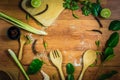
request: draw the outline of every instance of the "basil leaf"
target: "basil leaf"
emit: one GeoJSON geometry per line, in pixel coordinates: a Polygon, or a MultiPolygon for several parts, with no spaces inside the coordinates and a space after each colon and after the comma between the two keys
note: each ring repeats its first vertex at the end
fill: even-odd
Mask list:
{"type": "Polygon", "coordinates": [[[115,20],[111,22],[109,26],[109,30],[116,31],[120,30],[120,21],[119,20],[115,20]]]}
{"type": "Polygon", "coordinates": [[[67,80],[74,80],[74,75],[72,74],[70,74],[67,76],[67,80]]]}
{"type": "Polygon", "coordinates": [[[110,55],[104,60],[107,61],[113,59],[113,57],[116,55],[113,54],[111,55],[110,55]]]}
{"type": "Polygon", "coordinates": [[[108,40],[106,45],[110,47],[114,47],[117,46],[117,45],[119,41],[119,33],[118,32],[114,32],[114,34],[113,32],[108,40]]]}
{"type": "Polygon", "coordinates": [[[31,63],[29,67],[28,66],[27,74],[34,74],[38,72],[41,68],[43,64],[43,61],[41,61],[38,59],[34,59],[31,63]]]}
{"type": "Polygon", "coordinates": [[[99,14],[102,9],[101,5],[96,3],[92,3],[92,13],[94,16],[98,16],[99,14]]]}
{"type": "Polygon", "coordinates": [[[80,9],[82,10],[82,14],[85,14],[83,15],[88,16],[90,13],[91,15],[91,9],[89,7],[85,6],[84,6],[80,9]]]}
{"type": "Polygon", "coordinates": [[[73,74],[75,70],[74,66],[70,63],[69,62],[66,66],[66,70],[67,74],[73,74]]]}
{"type": "Polygon", "coordinates": [[[103,74],[97,79],[100,80],[106,80],[110,78],[119,72],[115,71],[114,69],[113,71],[103,74]]]}
{"type": "Polygon", "coordinates": [[[109,56],[110,55],[114,54],[113,48],[109,47],[107,47],[104,52],[104,54],[105,58],[109,56]]]}

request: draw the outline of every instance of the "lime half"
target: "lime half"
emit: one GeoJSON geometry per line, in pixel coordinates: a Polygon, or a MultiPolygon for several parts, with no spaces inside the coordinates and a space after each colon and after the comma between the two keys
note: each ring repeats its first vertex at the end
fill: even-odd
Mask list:
{"type": "Polygon", "coordinates": [[[102,9],[100,13],[101,17],[105,18],[109,18],[111,15],[111,10],[109,8],[105,8],[103,9],[102,9]]]}
{"type": "Polygon", "coordinates": [[[41,4],[41,0],[31,0],[31,6],[35,8],[39,7],[41,4]]]}

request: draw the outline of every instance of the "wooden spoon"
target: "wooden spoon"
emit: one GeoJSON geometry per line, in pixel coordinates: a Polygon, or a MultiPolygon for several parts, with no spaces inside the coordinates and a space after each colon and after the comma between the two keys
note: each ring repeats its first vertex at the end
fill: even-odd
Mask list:
{"type": "Polygon", "coordinates": [[[82,80],[83,75],[87,68],[92,64],[93,64],[97,57],[96,52],[97,51],[92,50],[88,50],[84,53],[83,58],[83,68],[81,74],[82,75],[80,75],[78,80],[82,80]]]}
{"type": "Polygon", "coordinates": [[[23,47],[27,40],[24,34],[23,36],[21,33],[20,40],[20,48],[18,56],[18,59],[21,60],[22,58],[23,47]]]}

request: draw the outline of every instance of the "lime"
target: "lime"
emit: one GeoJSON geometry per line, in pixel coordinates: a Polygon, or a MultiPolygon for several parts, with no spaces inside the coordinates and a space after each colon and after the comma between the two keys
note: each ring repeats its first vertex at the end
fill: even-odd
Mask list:
{"type": "Polygon", "coordinates": [[[109,8],[105,8],[103,9],[102,9],[100,13],[101,17],[105,18],[109,18],[111,15],[111,10],[109,8]]]}
{"type": "Polygon", "coordinates": [[[41,0],[31,0],[31,6],[35,8],[39,7],[41,4],[41,0]]]}

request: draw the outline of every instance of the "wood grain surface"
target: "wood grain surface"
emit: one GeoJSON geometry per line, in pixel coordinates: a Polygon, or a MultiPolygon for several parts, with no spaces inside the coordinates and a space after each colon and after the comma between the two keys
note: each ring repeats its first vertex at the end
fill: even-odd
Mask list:
{"type": "MultiPolygon", "coordinates": [[[[37,56],[32,52],[31,48],[32,44],[26,45],[24,46],[23,55],[24,53],[23,58],[21,62],[26,70],[27,68],[30,63],[34,58],[38,57],[43,60],[46,64],[43,65],[42,70],[46,72],[51,78],[51,80],[60,80],[57,69],[52,65],[48,56],[50,51],[55,49],[59,49],[62,53],[63,57],[63,69],[65,76],[67,76],[66,71],[66,64],[70,62],[74,64],[74,60],[75,61],[80,64],[80,59],[85,51],[88,49],[92,49],[96,50],[95,40],[99,40],[101,41],[100,50],[104,48],[106,40],[107,40],[112,32],[108,30],[109,23],[113,20],[120,20],[120,15],[119,17],[120,9],[120,0],[112,1],[114,0],[102,0],[102,3],[103,7],[107,7],[111,9],[112,13],[111,17],[108,19],[102,19],[100,18],[101,23],[103,24],[103,28],[99,28],[99,26],[95,19],[91,15],[89,16],[83,16],[80,10],[74,12],[79,16],[79,20],[72,17],[71,11],[67,10],[64,10],[50,27],[46,28],[39,25],[31,18],[28,20],[26,20],[26,14],[19,6],[21,1],[19,0],[1,0],[0,5],[0,12],[3,12],[20,20],[33,26],[38,29],[42,29],[46,31],[48,34],[47,36],[40,36],[32,34],[32,36],[37,40],[36,47],[35,45],[36,49],[39,53],[37,56]],[[43,39],[48,43],[48,47],[46,52],[43,46],[43,39]],[[96,32],[88,31],[91,30],[96,29],[101,30],[103,34],[100,34],[96,32]]],[[[7,51],[9,48],[15,51],[16,55],[18,55],[19,47],[19,41],[15,40],[11,40],[8,38],[6,33],[8,29],[12,25],[2,20],[0,20],[0,69],[13,70],[13,72],[17,72],[21,73],[18,76],[19,80],[25,80],[25,79],[21,72],[15,63],[10,56],[7,51]]],[[[109,79],[112,80],[120,80],[120,63],[119,59],[120,55],[120,42],[115,49],[115,57],[110,61],[105,63],[103,68],[101,71],[101,73],[107,72],[113,70],[117,70],[119,73],[111,78],[109,79]]],[[[89,67],[87,71],[85,72],[84,79],[82,80],[95,80],[95,76],[98,70],[98,65],[94,66],[96,67],[89,67]]],[[[42,80],[43,78],[41,74],[42,73],[38,73],[34,75],[30,75],[31,80],[42,80]]],[[[82,66],[75,66],[75,70],[74,77],[75,75],[75,80],[77,80],[78,77],[81,71],[82,66]]],[[[22,32],[27,34],[29,33],[23,30],[22,31],[22,32]]]]}

